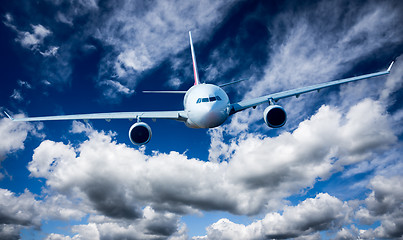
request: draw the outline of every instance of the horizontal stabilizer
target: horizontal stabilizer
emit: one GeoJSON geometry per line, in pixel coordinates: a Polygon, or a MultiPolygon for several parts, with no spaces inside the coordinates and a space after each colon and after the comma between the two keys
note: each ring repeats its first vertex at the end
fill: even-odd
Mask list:
{"type": "Polygon", "coordinates": [[[188,91],[141,91],[144,93],[162,93],[177,94],[184,94],[188,91]]]}
{"type": "Polygon", "coordinates": [[[242,79],[240,80],[239,80],[232,82],[227,83],[219,85],[219,87],[223,87],[234,84],[247,80],[249,79],[242,79]]]}

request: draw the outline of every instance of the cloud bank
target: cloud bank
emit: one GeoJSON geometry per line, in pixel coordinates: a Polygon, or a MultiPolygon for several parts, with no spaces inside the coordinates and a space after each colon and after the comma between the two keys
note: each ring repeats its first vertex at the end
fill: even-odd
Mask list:
{"type": "Polygon", "coordinates": [[[181,215],[195,213],[207,210],[227,211],[235,214],[252,215],[284,208],[282,214],[272,212],[250,226],[237,225],[224,218],[208,228],[208,238],[218,238],[232,231],[257,234],[254,238],[269,237],[279,238],[296,237],[327,229],[337,229],[350,221],[352,207],[327,193],[319,194],[314,199],[308,199],[294,207],[285,205],[284,199],[305,189],[311,189],[318,179],[324,180],[347,166],[372,159],[380,152],[387,151],[396,144],[397,139],[388,123],[389,115],[383,111],[378,102],[366,99],[351,108],[345,116],[335,108],[323,105],[315,115],[300,124],[298,128],[291,133],[285,132],[274,138],[252,135],[231,143],[232,153],[227,161],[217,162],[205,162],[198,159],[189,159],[186,155],[175,152],[165,153],[156,152],[151,156],[113,140],[115,134],[96,131],[89,126],[74,121],[74,134],[85,133],[89,138],[77,146],[48,140],[43,141],[35,150],[33,158],[28,167],[32,177],[44,178],[49,189],[69,199],[77,199],[90,216],[87,228],[93,225],[101,238],[108,238],[107,232],[112,234],[115,228],[122,228],[117,234],[147,233],[141,237],[184,235],[185,231],[179,220],[181,215]],[[297,215],[316,216],[309,220],[299,221],[297,215]],[[270,222],[282,223],[274,227],[270,222]],[[370,131],[374,126],[378,126],[377,131],[370,131]],[[362,118],[361,112],[366,112],[366,118],[362,118]],[[108,231],[104,230],[106,226],[112,227],[108,231]],[[140,229],[133,226],[145,226],[140,229]]]}

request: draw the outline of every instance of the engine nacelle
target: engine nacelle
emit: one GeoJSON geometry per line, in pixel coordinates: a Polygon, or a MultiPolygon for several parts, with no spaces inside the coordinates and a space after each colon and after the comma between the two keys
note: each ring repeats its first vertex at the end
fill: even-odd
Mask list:
{"type": "Polygon", "coordinates": [[[265,123],[270,127],[273,128],[277,128],[281,127],[286,123],[287,117],[284,108],[278,105],[270,105],[265,109],[263,118],[264,118],[265,123]]]}
{"type": "Polygon", "coordinates": [[[149,142],[151,138],[152,134],[152,133],[151,129],[149,125],[143,122],[138,122],[134,124],[133,124],[130,129],[129,132],[129,137],[132,143],[136,145],[143,145],[149,142]]]}

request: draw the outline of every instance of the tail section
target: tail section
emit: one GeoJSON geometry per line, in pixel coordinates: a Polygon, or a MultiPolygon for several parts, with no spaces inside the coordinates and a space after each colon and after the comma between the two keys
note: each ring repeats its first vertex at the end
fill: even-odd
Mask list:
{"type": "Polygon", "coordinates": [[[198,74],[196,58],[195,56],[193,44],[192,40],[191,31],[189,31],[189,35],[190,41],[191,51],[193,63],[194,78],[195,80],[194,85],[196,85],[200,84],[199,76],[198,74]]]}

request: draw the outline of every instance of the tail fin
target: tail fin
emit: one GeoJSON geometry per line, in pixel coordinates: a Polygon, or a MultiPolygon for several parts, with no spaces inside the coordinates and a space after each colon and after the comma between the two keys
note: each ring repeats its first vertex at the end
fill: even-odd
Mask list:
{"type": "Polygon", "coordinates": [[[193,64],[194,77],[195,81],[194,85],[196,85],[200,84],[198,72],[197,67],[196,57],[195,56],[193,44],[192,40],[191,31],[189,31],[190,44],[191,48],[191,52],[192,56],[193,64]]]}

